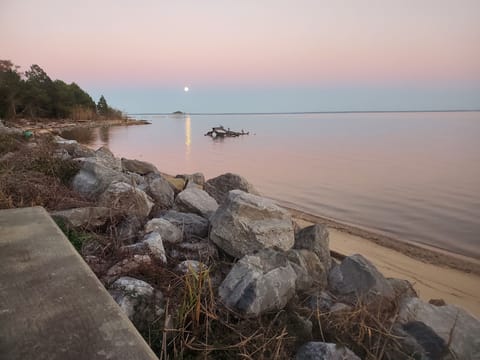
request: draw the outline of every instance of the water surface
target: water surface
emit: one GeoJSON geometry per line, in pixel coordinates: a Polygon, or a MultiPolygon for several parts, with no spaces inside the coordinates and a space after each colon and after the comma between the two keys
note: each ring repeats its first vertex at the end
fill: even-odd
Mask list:
{"type": "Polygon", "coordinates": [[[153,122],[147,126],[140,126],[87,129],[63,135],[93,146],[107,145],[117,156],[140,159],[154,163],[161,171],[172,174],[202,172],[209,178],[227,172],[239,173],[244,176],[265,195],[291,204],[295,208],[380,232],[402,240],[417,242],[480,258],[480,112],[469,112],[423,113],[389,113],[226,115],[154,115],[141,117],[153,122]],[[250,131],[250,135],[236,138],[213,139],[204,135],[211,127],[221,125],[233,129],[250,131]]]}

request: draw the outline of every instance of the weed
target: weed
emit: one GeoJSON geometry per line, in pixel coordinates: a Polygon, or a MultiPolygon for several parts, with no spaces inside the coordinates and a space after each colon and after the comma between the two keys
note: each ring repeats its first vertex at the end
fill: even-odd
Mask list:
{"type": "Polygon", "coordinates": [[[71,243],[79,253],[82,253],[82,249],[87,242],[93,238],[88,232],[78,231],[70,227],[62,220],[57,219],[59,220],[55,220],[57,224],[62,231],[67,237],[71,243]]]}

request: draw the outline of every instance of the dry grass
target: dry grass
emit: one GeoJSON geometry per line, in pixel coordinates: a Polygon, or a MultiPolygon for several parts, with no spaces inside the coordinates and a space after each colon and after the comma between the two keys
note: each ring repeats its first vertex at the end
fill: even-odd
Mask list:
{"type": "Polygon", "coordinates": [[[2,151],[14,153],[0,161],[0,208],[7,208],[37,206],[43,206],[49,210],[57,210],[90,205],[91,203],[69,188],[68,184],[78,170],[78,165],[72,161],[59,158],[55,153],[56,147],[51,138],[45,137],[38,139],[36,146],[12,135],[2,136],[2,151]]]}

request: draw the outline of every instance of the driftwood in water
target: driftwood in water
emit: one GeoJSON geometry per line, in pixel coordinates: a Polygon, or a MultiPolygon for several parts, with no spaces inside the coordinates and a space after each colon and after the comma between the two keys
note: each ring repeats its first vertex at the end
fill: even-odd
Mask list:
{"type": "Polygon", "coordinates": [[[217,137],[237,137],[241,135],[249,135],[249,132],[245,132],[242,128],[241,132],[232,131],[228,128],[229,129],[225,129],[222,125],[217,127],[213,127],[211,131],[209,131],[204,135],[206,136],[210,136],[214,138],[217,137]]]}

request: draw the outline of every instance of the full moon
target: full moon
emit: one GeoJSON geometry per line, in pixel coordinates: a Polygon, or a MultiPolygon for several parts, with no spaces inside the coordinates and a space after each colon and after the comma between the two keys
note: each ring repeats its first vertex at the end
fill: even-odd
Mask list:
{"type": "Polygon", "coordinates": [[[184,87],[184,92],[188,92],[189,91],[189,87],[187,86],[184,87]]]}

